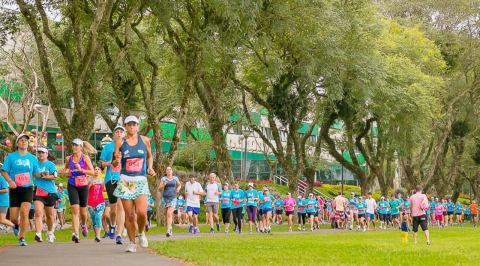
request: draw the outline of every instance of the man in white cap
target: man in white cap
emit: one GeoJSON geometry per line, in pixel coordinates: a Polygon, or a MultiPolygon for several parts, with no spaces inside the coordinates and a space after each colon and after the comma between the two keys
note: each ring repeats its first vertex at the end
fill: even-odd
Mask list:
{"type": "Polygon", "coordinates": [[[111,239],[115,239],[115,234],[117,231],[116,244],[123,244],[123,242],[121,234],[124,229],[125,219],[125,213],[123,207],[122,202],[116,198],[113,194],[117,186],[120,175],[121,167],[120,162],[116,167],[112,167],[112,162],[115,145],[115,141],[118,139],[123,139],[125,136],[125,128],[121,126],[116,126],[113,133],[113,138],[114,142],[106,144],[101,153],[98,163],[101,168],[107,167],[104,182],[105,180],[105,188],[107,192],[108,198],[110,205],[110,219],[112,224],[109,227],[109,236],[111,239]]]}

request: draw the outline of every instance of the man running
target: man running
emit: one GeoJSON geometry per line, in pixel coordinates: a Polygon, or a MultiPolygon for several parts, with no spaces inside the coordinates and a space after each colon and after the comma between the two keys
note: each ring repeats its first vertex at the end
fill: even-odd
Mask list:
{"type": "Polygon", "coordinates": [[[478,205],[477,205],[475,200],[473,200],[471,206],[470,204],[471,216],[473,221],[474,227],[477,227],[477,223],[478,209],[478,205]]]}
{"type": "Polygon", "coordinates": [[[395,199],[395,195],[393,193],[392,198],[389,203],[390,209],[391,207],[392,223],[395,229],[395,231],[397,231],[400,224],[398,219],[399,217],[399,212],[400,206],[401,204],[399,200],[395,199]]]}
{"type": "Polygon", "coordinates": [[[338,196],[334,198],[335,206],[335,221],[336,219],[338,229],[344,229],[345,215],[344,211],[346,207],[346,201],[344,197],[342,197],[342,192],[338,192],[338,196]]]}
{"type": "Polygon", "coordinates": [[[428,209],[428,200],[425,194],[422,193],[422,187],[417,185],[416,190],[416,194],[410,197],[411,206],[413,221],[412,229],[413,233],[414,243],[417,244],[417,238],[418,226],[420,225],[425,235],[427,241],[427,245],[430,245],[429,236],[428,223],[425,210],[428,209]]]}
{"type": "Polygon", "coordinates": [[[220,184],[216,182],[216,174],[212,172],[209,176],[209,182],[205,185],[206,197],[206,209],[209,214],[209,221],[211,229],[209,233],[214,233],[214,220],[215,220],[217,232],[220,230],[218,211],[219,209],[219,196],[222,195],[222,190],[220,184]]]}
{"type": "Polygon", "coordinates": [[[190,181],[186,183],[185,187],[185,191],[187,200],[187,210],[188,216],[190,220],[190,225],[189,232],[197,235],[198,229],[198,216],[200,212],[200,196],[204,196],[204,191],[200,183],[195,180],[195,176],[193,173],[189,175],[190,181]]]}
{"type": "Polygon", "coordinates": [[[124,139],[126,130],[121,125],[114,128],[113,137],[114,142],[106,144],[101,153],[98,163],[103,168],[107,168],[105,176],[105,187],[110,205],[110,213],[109,213],[112,226],[109,226],[109,237],[114,240],[115,236],[117,232],[116,244],[123,244],[123,242],[121,234],[124,228],[125,220],[125,212],[121,201],[115,196],[113,194],[117,186],[122,167],[120,163],[116,167],[112,167],[112,162],[116,139],[124,139]]]}
{"type": "Polygon", "coordinates": [[[375,199],[372,198],[372,194],[373,193],[369,192],[366,201],[365,199],[366,209],[367,228],[367,231],[369,231],[370,222],[372,222],[374,231],[376,231],[375,220],[375,213],[376,203],[375,199]]]}

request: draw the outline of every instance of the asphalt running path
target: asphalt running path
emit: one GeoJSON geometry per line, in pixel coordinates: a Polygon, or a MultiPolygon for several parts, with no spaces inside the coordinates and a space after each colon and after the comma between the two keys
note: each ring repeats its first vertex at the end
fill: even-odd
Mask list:
{"type": "MultiPolygon", "coordinates": [[[[59,242],[52,244],[46,242],[29,244],[27,247],[21,247],[17,245],[8,245],[0,249],[0,265],[33,265],[40,264],[76,266],[77,265],[87,266],[106,265],[132,265],[153,266],[164,265],[168,266],[187,265],[193,265],[193,264],[159,255],[149,249],[140,248],[137,244],[137,253],[125,253],[126,244],[120,245],[116,245],[113,239],[104,239],[99,243],[94,243],[92,239],[86,239],[77,244],[70,242],[59,242]]],[[[164,235],[151,235],[147,236],[149,241],[156,241],[177,240],[195,237],[221,236],[225,233],[200,233],[196,235],[185,233],[174,234],[168,238],[164,235]]],[[[342,232],[333,229],[320,229],[313,233],[327,233],[342,232]]],[[[310,231],[294,231],[292,233],[284,232],[271,232],[274,234],[289,234],[310,233],[310,231]]]]}

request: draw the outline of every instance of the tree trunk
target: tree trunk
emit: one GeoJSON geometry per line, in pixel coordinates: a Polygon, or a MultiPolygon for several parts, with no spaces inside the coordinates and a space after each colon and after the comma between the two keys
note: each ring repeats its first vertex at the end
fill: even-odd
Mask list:
{"type": "Polygon", "coordinates": [[[310,193],[312,192],[314,188],[315,178],[315,169],[312,168],[307,166],[305,169],[304,174],[307,180],[307,187],[306,194],[310,193]]]}

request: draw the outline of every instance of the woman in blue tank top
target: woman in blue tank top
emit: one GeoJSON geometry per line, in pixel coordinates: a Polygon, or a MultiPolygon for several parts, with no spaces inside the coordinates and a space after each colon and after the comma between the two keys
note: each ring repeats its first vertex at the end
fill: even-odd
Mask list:
{"type": "Polygon", "coordinates": [[[169,237],[172,233],[173,214],[176,208],[177,204],[177,195],[181,188],[181,184],[176,176],[173,176],[173,170],[171,166],[166,167],[166,176],[162,177],[159,187],[159,191],[163,191],[162,200],[163,198],[163,206],[165,213],[167,224],[167,229],[166,236],[169,237]]]}
{"type": "Polygon", "coordinates": [[[121,162],[121,171],[118,185],[114,192],[114,196],[121,199],[125,211],[126,219],[126,226],[130,244],[126,247],[126,252],[136,252],[135,233],[135,220],[134,206],[136,211],[139,237],[140,247],[148,247],[148,241],[145,235],[145,226],[147,222],[147,215],[148,199],[151,194],[148,187],[147,174],[154,176],[153,161],[150,142],[148,138],[137,134],[139,127],[139,122],[136,116],[127,116],[124,121],[126,132],[126,138],[116,140],[114,153],[115,159],[112,163],[113,167],[117,167],[118,163],[121,162]]]}
{"type": "Polygon", "coordinates": [[[85,156],[85,154],[94,154],[97,152],[89,142],[76,139],[72,143],[72,155],[67,157],[66,161],[65,168],[69,170],[69,175],[67,191],[72,209],[72,226],[74,231],[72,234],[72,241],[79,244],[79,235],[80,219],[81,221],[82,235],[86,238],[88,234],[87,225],[87,207],[89,188],[89,180],[86,175],[94,175],[93,165],[89,156],[85,156]]]}

